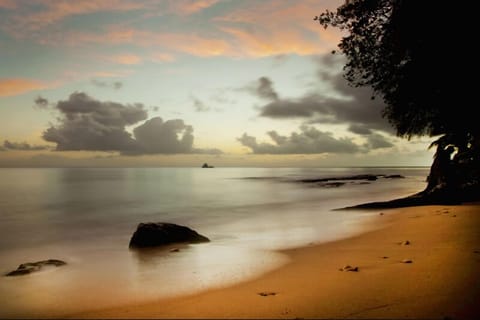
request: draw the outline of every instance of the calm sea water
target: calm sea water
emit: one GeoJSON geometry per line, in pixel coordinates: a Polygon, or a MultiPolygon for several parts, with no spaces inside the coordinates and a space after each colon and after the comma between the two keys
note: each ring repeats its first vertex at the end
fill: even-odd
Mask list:
{"type": "Polygon", "coordinates": [[[198,291],[208,288],[226,285],[256,276],[287,262],[287,257],[273,250],[335,240],[351,236],[364,230],[365,223],[378,212],[360,211],[334,211],[330,209],[371,201],[386,200],[418,192],[425,187],[426,168],[350,168],[346,169],[246,168],[155,168],[93,169],[70,168],[66,169],[0,169],[0,274],[14,269],[21,263],[52,258],[64,260],[69,265],[19,277],[0,277],[0,317],[31,317],[49,312],[53,315],[62,315],[86,309],[102,308],[198,291]],[[180,252],[172,253],[167,250],[132,251],[127,248],[129,240],[139,222],[169,222],[186,225],[211,239],[210,243],[180,247],[180,252]],[[336,188],[311,187],[293,181],[300,178],[345,176],[364,173],[375,174],[402,174],[406,179],[380,179],[368,184],[352,183],[336,188]]]}

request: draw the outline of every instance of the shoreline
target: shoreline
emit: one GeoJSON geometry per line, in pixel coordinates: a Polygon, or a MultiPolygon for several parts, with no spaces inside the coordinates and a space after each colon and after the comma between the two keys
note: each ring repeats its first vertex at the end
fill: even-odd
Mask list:
{"type": "Polygon", "coordinates": [[[476,204],[428,206],[383,210],[376,221],[384,227],[349,238],[327,243],[280,251],[290,258],[290,262],[253,280],[186,296],[162,299],[151,302],[67,315],[73,318],[337,318],[440,318],[468,319],[480,315],[480,278],[477,274],[480,266],[480,204],[476,204]],[[345,264],[360,268],[357,272],[339,271],[345,264]],[[400,245],[408,239],[410,245],[400,245]],[[413,263],[401,263],[405,259],[413,263]]]}

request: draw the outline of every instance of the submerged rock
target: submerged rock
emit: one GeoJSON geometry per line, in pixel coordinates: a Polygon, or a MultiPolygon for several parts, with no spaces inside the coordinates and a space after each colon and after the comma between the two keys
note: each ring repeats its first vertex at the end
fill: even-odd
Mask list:
{"type": "Polygon", "coordinates": [[[49,260],[45,260],[34,262],[30,262],[24,263],[19,265],[17,269],[10,272],[5,275],[8,276],[16,276],[29,274],[33,272],[39,271],[45,266],[54,266],[56,267],[61,266],[67,264],[64,261],[55,259],[47,259],[49,260]]]}
{"type": "Polygon", "coordinates": [[[131,238],[129,245],[130,248],[141,248],[159,246],[175,243],[194,243],[209,242],[210,240],[206,237],[187,227],[170,223],[140,223],[131,238]]]}

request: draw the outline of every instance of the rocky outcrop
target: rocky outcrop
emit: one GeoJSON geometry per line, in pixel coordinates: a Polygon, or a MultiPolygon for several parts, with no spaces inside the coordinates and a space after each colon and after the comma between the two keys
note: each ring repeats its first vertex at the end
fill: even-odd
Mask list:
{"type": "Polygon", "coordinates": [[[316,178],[302,179],[297,181],[304,183],[320,183],[334,181],[364,180],[369,181],[374,181],[378,179],[378,177],[382,176],[384,175],[363,174],[361,175],[348,176],[340,177],[316,178]]]}
{"type": "Polygon", "coordinates": [[[416,194],[407,197],[386,201],[374,202],[366,203],[344,208],[336,209],[334,210],[357,209],[371,209],[394,208],[430,205],[457,205],[465,202],[480,201],[480,184],[478,185],[464,186],[456,188],[450,188],[446,187],[440,188],[435,188],[432,190],[425,190],[416,194]]]}
{"type": "Polygon", "coordinates": [[[185,226],[169,223],[140,223],[131,238],[129,245],[130,248],[142,248],[160,246],[176,243],[196,243],[209,242],[210,240],[206,237],[185,226]]]}
{"type": "Polygon", "coordinates": [[[316,178],[311,178],[296,180],[298,182],[306,184],[309,184],[320,187],[339,187],[349,183],[366,184],[377,180],[381,178],[386,179],[394,179],[405,178],[404,176],[397,174],[392,174],[388,175],[382,174],[359,174],[361,175],[343,176],[336,177],[316,178]]]}
{"type": "Polygon", "coordinates": [[[29,274],[33,272],[40,271],[43,267],[48,266],[56,266],[54,267],[62,266],[66,264],[64,261],[55,259],[48,259],[50,260],[45,260],[34,262],[29,262],[21,264],[19,266],[17,269],[10,272],[5,275],[8,276],[17,276],[29,274]]]}

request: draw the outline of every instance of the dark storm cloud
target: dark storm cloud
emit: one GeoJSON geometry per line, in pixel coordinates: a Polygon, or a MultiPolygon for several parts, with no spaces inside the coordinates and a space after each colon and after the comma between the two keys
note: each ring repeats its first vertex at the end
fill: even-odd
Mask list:
{"type": "Polygon", "coordinates": [[[31,151],[46,150],[51,148],[49,146],[41,145],[31,145],[25,142],[12,142],[8,140],[4,140],[3,146],[0,146],[0,150],[6,151],[8,150],[27,151],[31,151]]]}
{"type": "Polygon", "coordinates": [[[258,143],[256,138],[245,133],[237,139],[241,144],[251,149],[253,154],[309,154],[332,153],[353,153],[361,151],[361,147],[357,145],[347,138],[334,138],[332,133],[320,131],[310,126],[304,125],[300,127],[300,133],[294,132],[289,136],[283,136],[274,131],[267,132],[274,143],[258,143]]]}
{"type": "Polygon", "coordinates": [[[153,154],[198,153],[205,150],[193,149],[193,128],[179,119],[164,121],[159,117],[154,117],[133,129],[133,136],[126,130],[127,126],[135,125],[148,118],[146,108],[141,104],[122,104],[114,102],[102,102],[80,92],[70,94],[68,100],[60,101],[56,104],[56,108],[60,113],[58,120],[58,125],[53,125],[43,133],[43,138],[47,141],[56,143],[56,151],[74,150],[107,151],[117,151],[121,153],[130,155],[153,154]]]}
{"type": "MultiPolygon", "coordinates": [[[[390,133],[394,132],[387,120],[383,119],[380,112],[384,108],[384,104],[380,98],[372,100],[372,91],[368,88],[355,88],[348,85],[347,81],[342,77],[340,64],[344,64],[341,59],[327,55],[317,59],[318,68],[317,77],[319,83],[325,83],[330,85],[335,95],[335,97],[317,93],[306,93],[297,99],[282,98],[275,92],[276,99],[270,99],[271,101],[260,108],[260,116],[279,119],[284,118],[301,118],[305,119],[307,123],[332,124],[347,124],[353,133],[366,134],[366,130],[381,130],[390,133]]],[[[273,84],[270,79],[266,88],[273,88],[273,84]]]]}
{"type": "Polygon", "coordinates": [[[118,90],[122,88],[123,87],[123,83],[119,81],[115,81],[111,82],[103,81],[95,79],[94,79],[90,81],[93,83],[92,84],[98,87],[103,88],[114,88],[112,89],[118,90]]]}

